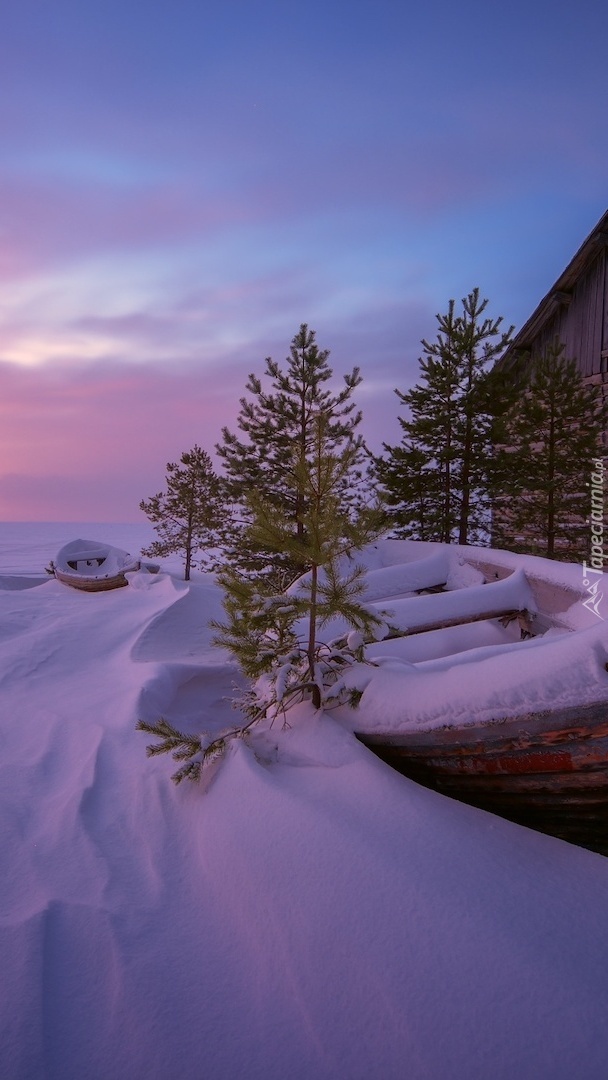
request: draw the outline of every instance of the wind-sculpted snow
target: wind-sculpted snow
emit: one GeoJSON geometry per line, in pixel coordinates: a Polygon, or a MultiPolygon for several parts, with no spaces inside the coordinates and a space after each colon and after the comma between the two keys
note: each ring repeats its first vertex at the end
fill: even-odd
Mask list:
{"type": "MultiPolygon", "coordinates": [[[[220,592],[215,585],[199,583],[196,588],[190,587],[184,582],[172,583],[175,593],[174,602],[162,610],[142,632],[133,647],[132,656],[134,660],[145,661],[200,658],[208,656],[212,646],[213,633],[209,626],[210,620],[221,618],[223,614],[220,592]]],[[[149,583],[154,586],[154,577],[149,583]]]]}
{"type": "Polygon", "coordinates": [[[228,662],[213,664],[208,661],[202,664],[170,663],[156,665],[155,670],[141,690],[138,706],[138,717],[152,724],[161,716],[180,730],[197,733],[203,730],[213,732],[239,724],[239,715],[235,712],[232,702],[239,688],[244,689],[245,683],[236,665],[228,662]]]}
{"type": "Polygon", "coordinates": [[[37,575],[28,576],[8,575],[2,574],[0,577],[0,592],[7,591],[20,591],[25,589],[34,588],[48,580],[48,576],[37,575]]]}
{"type": "MultiPolygon", "coordinates": [[[[199,577],[188,585],[163,574],[138,576],[116,593],[80,594],[55,581],[0,593],[0,958],[0,1076],[9,1080],[108,1080],[115,1077],[193,1080],[444,1080],[539,1080],[604,1080],[608,1055],[607,860],[459,804],[416,786],[381,763],[330,716],[301,705],[285,730],[278,724],[234,745],[208,784],[170,784],[171,761],[145,757],[146,736],[135,730],[136,719],[162,711],[191,730],[227,720],[234,669],[226,654],[213,648],[205,619],[219,611],[220,598],[211,578],[199,577]]],[[[471,638],[463,656],[422,662],[438,685],[452,664],[450,691],[464,701],[482,664],[513,656],[513,691],[524,692],[534,667],[550,682],[559,676],[542,644],[525,651],[498,633],[485,644],[471,638]]],[[[394,709],[399,658],[374,670],[373,714],[394,709]]],[[[573,636],[586,676],[599,672],[603,641],[600,632],[573,636]]],[[[378,546],[373,556],[379,570],[399,549],[378,546]]]]}

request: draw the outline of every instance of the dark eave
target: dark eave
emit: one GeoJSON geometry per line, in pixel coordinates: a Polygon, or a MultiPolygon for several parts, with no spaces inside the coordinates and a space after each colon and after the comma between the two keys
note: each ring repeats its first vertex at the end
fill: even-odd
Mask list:
{"type": "Polygon", "coordinates": [[[508,366],[512,363],[517,353],[529,350],[536,337],[544,325],[560,307],[567,306],[570,302],[575,285],[588,266],[594,261],[600,250],[608,244],[608,211],[606,211],[553,286],[515,337],[499,362],[508,366]]]}

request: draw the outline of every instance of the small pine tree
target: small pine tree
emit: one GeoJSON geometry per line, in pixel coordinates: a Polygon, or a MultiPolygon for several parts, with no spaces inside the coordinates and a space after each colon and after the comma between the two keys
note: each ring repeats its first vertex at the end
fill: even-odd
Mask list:
{"type": "Polygon", "coordinates": [[[212,569],[218,547],[225,541],[227,513],[220,480],[214,471],[209,455],[196,444],[193,449],[182,454],[179,463],[167,463],[166,490],[140,502],[140,508],[153,524],[159,538],[143,551],[144,556],[165,557],[174,553],[181,555],[185,564],[184,579],[189,580],[196,555],[197,566],[212,569]]]}
{"type": "Polygon", "coordinates": [[[195,782],[200,779],[204,768],[220,758],[225,752],[231,736],[237,733],[232,731],[213,736],[191,735],[180,731],[162,717],[154,724],[140,720],[136,723],[136,729],[158,738],[159,742],[148,745],[146,749],[147,757],[156,756],[162,753],[170,753],[174,760],[181,763],[171,778],[177,785],[185,779],[195,782]]]}
{"type": "Polygon", "coordinates": [[[455,302],[451,300],[446,314],[436,316],[439,328],[435,342],[422,341],[424,355],[420,360],[422,379],[409,392],[394,391],[409,411],[409,417],[399,419],[403,432],[402,444],[396,447],[384,444],[385,456],[377,461],[378,476],[399,534],[415,538],[465,544],[486,537],[489,527],[489,499],[487,489],[487,472],[492,454],[492,434],[496,416],[505,406],[506,384],[498,387],[498,377],[491,374],[491,364],[509,343],[512,329],[501,331],[502,318],[492,319],[485,316],[488,300],[481,300],[477,287],[462,302],[462,314],[456,314],[455,302]]]}
{"type": "Polygon", "coordinates": [[[382,619],[360,602],[364,588],[362,568],[349,564],[351,550],[362,546],[378,534],[380,515],[366,507],[354,515],[346,510],[342,501],[343,486],[358,452],[356,442],[334,453],[330,416],[315,417],[313,450],[307,457],[296,447],[293,467],[302,494],[301,533],[294,533],[291,516],[259,493],[250,492],[249,503],[251,541],[266,550],[286,552],[305,576],[284,593],[273,592],[269,577],[242,575],[236,567],[227,566],[218,576],[225,589],[226,623],[215,623],[216,643],[232,651],[245,675],[255,683],[238,703],[246,717],[242,725],[213,734],[191,735],[180,731],[161,717],[155,725],[140,720],[136,727],[159,740],[147,746],[148,756],[169,753],[180,766],[171,778],[177,783],[199,780],[207,766],[220,759],[235,740],[246,738],[251,728],[266,717],[284,716],[293,705],[310,698],[315,708],[345,700],[355,706],[361,693],[348,687],[342,676],[351,664],[362,660],[365,635],[372,635],[382,619]],[[323,640],[320,632],[337,616],[351,629],[339,639],[323,640]]]}
{"type": "Polygon", "coordinates": [[[298,523],[302,529],[294,530],[291,514],[260,492],[249,494],[249,540],[263,550],[285,554],[303,577],[286,592],[277,592],[268,578],[247,578],[231,566],[219,575],[225,590],[226,623],[216,625],[218,643],[231,651],[254,686],[241,703],[250,720],[286,712],[295,703],[309,697],[317,709],[329,699],[340,696],[343,668],[360,657],[361,635],[370,634],[381,620],[360,602],[363,589],[362,570],[356,566],[345,570],[345,556],[378,534],[380,519],[378,511],[362,507],[355,516],[342,503],[343,488],[359,452],[356,441],[336,452],[331,416],[323,413],[314,417],[311,445],[295,447],[292,468],[301,497],[298,523]],[[320,631],[339,615],[354,633],[339,642],[322,640],[320,631]]]}
{"type": "Polygon", "coordinates": [[[556,339],[540,356],[531,369],[523,393],[504,419],[501,435],[501,446],[497,448],[494,466],[494,505],[493,544],[517,551],[553,558],[582,559],[588,551],[590,503],[589,480],[593,461],[601,456],[600,436],[606,421],[606,408],[603,404],[599,387],[583,385],[574,360],[564,358],[564,346],[556,339]]]}
{"type": "Polygon", "coordinates": [[[224,428],[221,443],[215,448],[224,465],[228,495],[239,509],[240,526],[228,553],[229,560],[243,573],[270,577],[275,588],[282,589],[300,572],[300,565],[287,548],[281,550],[264,548],[249,527],[252,522],[250,496],[251,491],[261,491],[266,502],[280,510],[299,543],[303,539],[306,494],[302,486],[301,474],[293,462],[308,459],[314,446],[316,417],[321,413],[327,418],[326,445],[337,453],[342,446],[349,445],[349,472],[341,478],[343,507],[351,506],[356,514],[358,486],[362,481],[360,466],[364,456],[362,440],[355,433],[362,417],[350,397],[362,379],[357,368],[345,376],[343,389],[335,393],[327,388],[333,373],[328,363],[329,351],[318,349],[314,332],[303,323],[293,339],[285,370],[269,357],[266,361],[266,375],[269,385],[254,374],[250,375],[246,388],[250,396],[242,398],[237,422],[244,439],[224,428]]]}

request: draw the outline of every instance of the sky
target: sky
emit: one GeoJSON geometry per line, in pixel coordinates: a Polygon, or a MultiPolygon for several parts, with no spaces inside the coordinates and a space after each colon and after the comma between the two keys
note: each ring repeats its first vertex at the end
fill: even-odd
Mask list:
{"type": "Polygon", "coordinates": [[[357,363],[364,377],[356,399],[364,414],[363,433],[374,451],[400,438],[398,388],[404,391],[417,381],[421,339],[436,336],[436,315],[477,287],[489,301],[488,313],[519,328],[551,286],[608,206],[607,89],[603,61],[608,9],[597,1],[516,0],[507,7],[466,0],[458,5],[436,0],[415,6],[405,0],[308,0],[137,0],[21,0],[0,9],[0,521],[139,521],[139,502],[162,488],[167,464],[197,443],[212,454],[224,424],[233,430],[248,373],[262,374],[266,356],[283,361],[301,322],[315,329],[319,346],[328,349],[337,383],[357,363]]]}

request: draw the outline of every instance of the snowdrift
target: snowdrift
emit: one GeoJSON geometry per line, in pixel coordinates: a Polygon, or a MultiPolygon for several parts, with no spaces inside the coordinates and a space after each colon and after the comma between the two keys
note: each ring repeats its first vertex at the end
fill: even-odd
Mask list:
{"type": "MultiPolygon", "coordinates": [[[[271,730],[251,746],[237,745],[206,788],[171,785],[167,759],[147,759],[136,719],[161,714],[190,730],[220,727],[234,719],[229,700],[237,674],[228,657],[213,647],[206,622],[221,610],[213,579],[200,577],[189,586],[163,573],[132,576],[130,588],[90,595],[66,588],[54,580],[0,590],[0,837],[3,873],[0,879],[0,1075],[12,1079],[133,1077],[226,1080],[398,1080],[489,1079],[604,1080],[608,1055],[607,860],[436,795],[392,772],[331,717],[300,710],[289,730],[271,730]]],[[[394,708],[393,661],[377,669],[373,709],[394,708]]],[[[398,565],[395,546],[370,552],[370,564],[398,565]]],[[[459,663],[460,694],[472,689],[467,667],[459,663]]],[[[543,646],[533,648],[542,669],[543,646]]],[[[399,569],[399,594],[408,583],[399,569]]]]}

